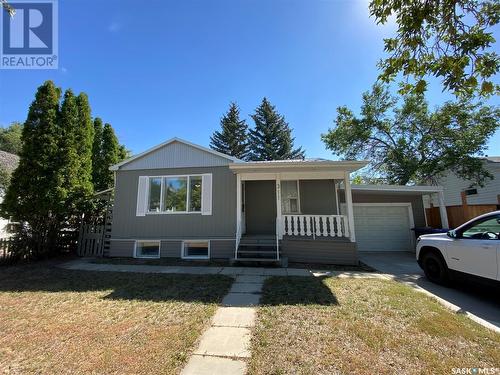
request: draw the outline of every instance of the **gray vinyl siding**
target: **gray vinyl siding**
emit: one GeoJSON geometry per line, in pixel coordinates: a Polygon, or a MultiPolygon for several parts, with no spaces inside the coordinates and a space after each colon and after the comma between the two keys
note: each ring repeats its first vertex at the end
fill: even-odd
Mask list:
{"type": "Polygon", "coordinates": [[[282,256],[287,257],[290,262],[320,263],[346,265],[358,265],[358,257],[355,243],[346,241],[299,240],[283,240],[281,246],[282,256]]]}
{"type": "Polygon", "coordinates": [[[304,214],[329,215],[336,214],[336,206],[335,193],[334,180],[300,180],[299,184],[301,213],[304,214]]]}
{"type": "Polygon", "coordinates": [[[110,249],[108,255],[111,257],[133,257],[133,256],[135,241],[131,240],[120,240],[118,241],[111,241],[110,249]]]}
{"type": "MultiPolygon", "coordinates": [[[[406,193],[404,194],[398,193],[382,192],[372,193],[374,192],[357,191],[353,188],[352,193],[352,197],[353,203],[411,203],[413,215],[414,225],[417,227],[422,227],[426,226],[425,211],[421,194],[410,194],[406,193]]],[[[344,196],[343,191],[340,191],[340,202],[344,202],[344,196]]]]}
{"type": "MultiPolygon", "coordinates": [[[[234,257],[235,244],[235,240],[210,240],[210,259],[229,259],[234,257]]],[[[135,240],[112,240],[109,255],[111,257],[133,257],[134,248],[135,244],[135,240]]],[[[181,258],[182,254],[182,240],[162,240],[160,243],[160,258],[181,258]]]]}
{"type": "Polygon", "coordinates": [[[227,165],[232,162],[231,160],[196,148],[179,142],[173,142],[130,162],[120,167],[120,170],[135,170],[152,169],[175,168],[200,167],[221,166],[227,165]]]}
{"type": "Polygon", "coordinates": [[[235,240],[211,240],[210,247],[210,259],[227,259],[234,258],[235,246],[235,240]]]}
{"type": "MultiPolygon", "coordinates": [[[[484,187],[480,187],[472,186],[474,184],[470,181],[464,180],[458,177],[454,174],[450,172],[438,181],[439,185],[443,186],[444,190],[444,200],[446,206],[462,205],[461,192],[471,187],[477,188],[478,195],[471,195],[467,196],[467,203],[471,205],[488,204],[498,204],[498,196],[500,193],[500,163],[485,162],[484,166],[494,177],[494,180],[487,180],[484,187]]],[[[436,207],[439,205],[437,197],[433,197],[433,203],[436,207]]]]}
{"type": "Polygon", "coordinates": [[[187,239],[235,238],[236,206],[236,176],[226,167],[211,167],[209,168],[186,168],[143,170],[120,170],[116,172],[115,202],[113,212],[112,239],[174,239],[178,240],[187,239]],[[198,213],[180,214],[146,214],[146,216],[136,216],[138,182],[139,176],[202,174],[205,173],[212,173],[212,215],[202,215],[198,213]]]}

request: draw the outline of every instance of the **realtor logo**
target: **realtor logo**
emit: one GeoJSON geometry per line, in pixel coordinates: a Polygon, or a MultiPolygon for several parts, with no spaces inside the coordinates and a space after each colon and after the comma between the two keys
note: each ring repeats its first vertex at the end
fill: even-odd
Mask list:
{"type": "Polygon", "coordinates": [[[55,0],[43,0],[19,1],[14,2],[8,2],[15,11],[15,14],[11,16],[8,12],[2,10],[1,22],[0,55],[0,69],[58,69],[58,46],[57,3],[55,0]]]}

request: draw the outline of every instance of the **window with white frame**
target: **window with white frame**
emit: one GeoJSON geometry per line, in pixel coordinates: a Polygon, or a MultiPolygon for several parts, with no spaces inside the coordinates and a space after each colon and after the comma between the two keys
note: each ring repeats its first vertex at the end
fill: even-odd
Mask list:
{"type": "Polygon", "coordinates": [[[300,213],[299,186],[298,188],[299,183],[298,180],[290,180],[288,181],[281,181],[281,195],[282,211],[284,214],[295,213],[300,213]]]}
{"type": "Polygon", "coordinates": [[[201,212],[202,190],[202,175],[193,175],[191,176],[177,176],[149,177],[148,212],[153,213],[176,213],[201,212]]]}
{"type": "Polygon", "coordinates": [[[188,241],[183,241],[183,251],[182,256],[183,258],[200,259],[208,259],[209,257],[210,242],[205,240],[192,240],[188,241]]]}
{"type": "Polygon", "coordinates": [[[138,240],[135,245],[135,258],[160,258],[160,241],[138,240]]]}

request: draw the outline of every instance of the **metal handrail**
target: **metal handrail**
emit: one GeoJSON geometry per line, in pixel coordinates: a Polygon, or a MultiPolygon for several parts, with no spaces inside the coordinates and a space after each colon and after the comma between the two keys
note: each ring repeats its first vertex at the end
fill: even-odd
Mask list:
{"type": "Polygon", "coordinates": [[[238,250],[241,238],[241,222],[238,222],[237,225],[236,235],[235,248],[235,259],[238,259],[238,250]]]}
{"type": "Polygon", "coordinates": [[[278,261],[280,259],[279,250],[279,246],[280,230],[281,226],[280,219],[278,216],[276,219],[276,256],[278,261]]]}

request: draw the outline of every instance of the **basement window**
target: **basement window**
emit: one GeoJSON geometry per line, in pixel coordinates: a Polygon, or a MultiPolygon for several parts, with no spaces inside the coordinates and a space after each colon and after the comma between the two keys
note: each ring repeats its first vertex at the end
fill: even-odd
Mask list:
{"type": "Polygon", "coordinates": [[[210,241],[204,240],[191,240],[189,241],[184,241],[183,244],[182,258],[187,259],[209,259],[210,247],[210,241]]]}
{"type": "Polygon", "coordinates": [[[160,241],[146,241],[140,240],[142,241],[136,241],[134,257],[137,258],[154,258],[152,259],[160,258],[160,241]]]}

